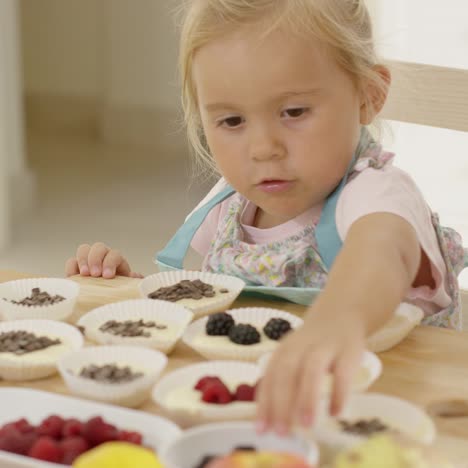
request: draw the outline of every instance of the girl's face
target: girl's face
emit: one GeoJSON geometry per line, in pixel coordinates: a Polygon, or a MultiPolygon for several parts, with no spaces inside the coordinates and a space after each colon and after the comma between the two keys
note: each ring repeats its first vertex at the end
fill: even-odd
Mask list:
{"type": "Polygon", "coordinates": [[[222,175],[236,190],[260,208],[271,226],[279,224],[295,217],[322,201],[331,193],[345,173],[359,140],[361,121],[364,115],[364,100],[349,77],[318,42],[296,38],[278,30],[262,40],[252,26],[205,45],[197,53],[194,60],[194,77],[202,123],[211,152],[222,175]]]}

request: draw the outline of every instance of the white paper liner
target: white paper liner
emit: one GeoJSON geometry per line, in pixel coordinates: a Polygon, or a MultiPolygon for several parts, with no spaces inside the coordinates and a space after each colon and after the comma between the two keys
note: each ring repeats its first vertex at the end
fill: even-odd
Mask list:
{"type": "Polygon", "coordinates": [[[143,298],[148,298],[149,294],[162,287],[167,287],[178,283],[183,280],[193,280],[198,279],[215,287],[224,288],[228,289],[228,293],[217,294],[214,298],[204,298],[199,301],[192,300],[190,304],[187,304],[182,301],[176,303],[191,310],[194,314],[194,318],[228,309],[239,295],[246,284],[240,279],[232,276],[202,272],[181,270],[179,271],[173,271],[163,272],[148,276],[140,284],[140,292],[143,298]]]}
{"type": "Polygon", "coordinates": [[[93,347],[87,347],[64,356],[57,364],[61,375],[70,391],[79,396],[103,402],[111,403],[129,407],[137,407],[148,398],[152,387],[167,364],[167,357],[161,352],[147,348],[132,346],[97,346],[93,347]],[[99,382],[79,376],[81,369],[92,364],[100,366],[108,364],[115,364],[120,367],[129,366],[135,371],[145,373],[142,377],[126,383],[112,384],[99,382]]]}
{"type": "Polygon", "coordinates": [[[21,359],[16,359],[12,360],[13,353],[0,353],[0,377],[4,380],[31,380],[40,379],[57,373],[57,362],[60,357],[74,350],[77,350],[83,346],[83,338],[81,334],[75,327],[61,322],[49,320],[18,320],[0,323],[0,333],[15,331],[25,331],[40,336],[46,336],[63,340],[68,347],[56,354],[57,345],[41,350],[21,355],[21,359]],[[47,351],[52,352],[54,356],[47,356],[47,351]]]}
{"type": "Polygon", "coordinates": [[[420,324],[424,316],[424,312],[419,307],[406,303],[402,303],[396,310],[393,318],[383,327],[368,338],[366,347],[371,351],[376,352],[381,352],[386,351],[392,348],[402,341],[416,326],[420,324]]]}
{"type": "MultiPolygon", "coordinates": [[[[183,337],[183,341],[201,355],[208,359],[229,359],[245,361],[257,361],[261,355],[269,352],[278,346],[278,342],[269,339],[263,334],[262,330],[266,323],[272,318],[281,318],[289,321],[293,329],[299,328],[303,324],[303,320],[292,314],[275,309],[269,308],[240,308],[226,311],[234,318],[236,324],[247,323],[255,326],[262,336],[262,341],[256,345],[239,345],[232,342],[226,337],[225,339],[226,347],[213,348],[215,347],[197,342],[197,338],[202,334],[209,338],[205,333],[206,324],[209,317],[205,317],[198,320],[189,325],[183,337]],[[261,343],[268,343],[267,350],[261,343]]],[[[213,337],[218,341],[218,337],[213,337]]]]}
{"type": "Polygon", "coordinates": [[[311,441],[306,442],[296,437],[280,437],[272,433],[261,435],[257,434],[253,423],[245,422],[228,422],[204,425],[184,431],[181,435],[165,446],[159,454],[160,462],[167,468],[192,468],[200,462],[205,455],[211,454],[217,456],[227,455],[237,446],[253,446],[260,450],[288,453],[303,457],[312,466],[318,466],[319,458],[319,447],[311,441]]]}
{"type": "MultiPolygon", "coordinates": [[[[84,327],[86,338],[98,344],[107,345],[134,345],[157,349],[167,354],[171,352],[193,317],[193,313],[187,309],[179,305],[165,301],[145,299],[136,299],[108,304],[88,312],[78,321],[77,325],[84,327]],[[153,321],[159,324],[175,327],[173,336],[166,336],[164,330],[155,330],[156,336],[146,337],[123,337],[100,331],[100,326],[110,320],[123,321],[141,319],[145,321],[153,321]]],[[[150,332],[155,329],[146,329],[150,332]]]]}
{"type": "MultiPolygon", "coordinates": [[[[365,378],[353,381],[351,389],[352,392],[362,392],[367,390],[380,376],[382,372],[382,363],[376,354],[369,351],[365,351],[362,358],[360,370],[358,372],[362,374],[365,378]]],[[[269,353],[262,356],[258,361],[259,368],[262,375],[265,373],[269,360],[271,357],[272,353],[269,353]]]]}
{"type": "Polygon", "coordinates": [[[348,449],[364,441],[367,437],[344,432],[337,421],[344,420],[351,423],[361,420],[370,420],[376,418],[389,427],[390,431],[394,431],[415,442],[428,445],[432,444],[436,435],[436,429],[433,421],[423,409],[405,400],[392,396],[376,393],[356,393],[349,397],[342,412],[338,418],[331,418],[325,410],[327,403],[322,403],[319,416],[320,422],[312,433],[319,441],[335,449],[348,449]]]}
{"type": "Polygon", "coordinates": [[[43,319],[63,321],[67,321],[71,316],[78,297],[80,288],[79,284],[71,280],[56,278],[31,278],[11,281],[0,284],[0,312],[4,320],[37,319],[43,319]],[[14,304],[10,300],[20,301],[26,297],[30,297],[33,288],[39,288],[52,296],[59,294],[66,299],[55,304],[42,306],[29,306],[14,304]]]}
{"type": "MultiPolygon", "coordinates": [[[[169,407],[166,400],[169,393],[175,389],[182,387],[193,388],[202,377],[209,376],[214,376],[218,377],[227,384],[238,384],[245,383],[253,386],[257,382],[260,375],[258,367],[254,364],[250,363],[230,361],[212,361],[187,366],[176,370],[164,376],[156,385],[152,393],[153,400],[164,412],[168,416],[178,424],[184,427],[215,421],[254,419],[257,406],[252,402],[240,402],[221,405],[213,404],[204,404],[199,408],[192,408],[187,405],[187,409],[169,407]]],[[[202,395],[200,391],[200,401],[202,395]]]]}

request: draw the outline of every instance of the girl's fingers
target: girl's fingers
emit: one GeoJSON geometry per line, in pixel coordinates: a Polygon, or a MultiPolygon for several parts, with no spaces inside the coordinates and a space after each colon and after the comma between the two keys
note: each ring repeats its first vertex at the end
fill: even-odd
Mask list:
{"type": "Polygon", "coordinates": [[[315,420],[317,411],[317,406],[323,393],[323,388],[325,380],[327,376],[330,364],[330,359],[325,355],[315,353],[311,353],[304,360],[296,396],[294,413],[298,423],[304,427],[311,427],[315,420]]]}
{"type": "Polygon", "coordinates": [[[273,370],[278,367],[278,349],[271,357],[266,371],[262,379],[256,394],[257,404],[257,425],[259,432],[264,432],[270,429],[272,424],[271,399],[271,389],[274,384],[275,378],[273,370]]]}
{"type": "Polygon", "coordinates": [[[82,244],[77,248],[76,258],[80,274],[83,276],[90,276],[90,270],[88,262],[89,253],[92,247],[88,244],[82,244]]]}
{"type": "Polygon", "coordinates": [[[271,386],[267,388],[268,394],[268,410],[271,415],[270,422],[272,429],[282,436],[288,434],[293,423],[295,414],[294,409],[297,392],[297,388],[302,369],[301,349],[294,350],[289,347],[289,350],[283,349],[275,367],[270,368],[270,372],[272,373],[271,386]]]}
{"type": "Polygon", "coordinates": [[[103,263],[106,256],[110,250],[104,243],[100,242],[93,244],[89,251],[88,258],[88,263],[90,271],[91,276],[98,277],[102,275],[103,269],[103,263]]]}
{"type": "Polygon", "coordinates": [[[133,278],[137,278],[141,279],[144,278],[144,275],[140,273],[135,272],[131,272],[129,276],[133,278]]]}
{"type": "Polygon", "coordinates": [[[345,401],[351,389],[353,381],[356,371],[359,367],[360,362],[362,355],[362,351],[360,348],[353,351],[348,349],[346,354],[342,354],[335,362],[332,372],[334,377],[333,388],[330,404],[330,412],[332,416],[336,416],[340,414],[344,406],[345,401]]]}
{"type": "Polygon", "coordinates": [[[73,258],[68,259],[65,266],[65,274],[67,277],[79,274],[80,272],[78,264],[76,257],[71,257],[73,258]]]}
{"type": "Polygon", "coordinates": [[[102,276],[107,279],[115,278],[116,273],[122,276],[129,276],[130,272],[130,268],[127,262],[118,250],[109,250],[106,255],[103,261],[102,266],[102,276]]]}

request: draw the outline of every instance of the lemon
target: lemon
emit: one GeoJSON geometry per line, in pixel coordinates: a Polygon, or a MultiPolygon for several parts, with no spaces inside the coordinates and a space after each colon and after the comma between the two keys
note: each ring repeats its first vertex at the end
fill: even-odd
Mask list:
{"type": "Polygon", "coordinates": [[[76,459],[72,466],[76,468],[164,468],[153,451],[141,447],[136,445],[124,442],[110,442],[101,445],[85,453],[76,459]]]}

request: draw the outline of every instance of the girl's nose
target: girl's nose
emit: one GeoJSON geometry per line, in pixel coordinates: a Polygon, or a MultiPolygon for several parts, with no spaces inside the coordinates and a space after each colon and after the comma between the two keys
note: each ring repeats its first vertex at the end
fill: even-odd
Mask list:
{"type": "Polygon", "coordinates": [[[286,153],[285,148],[275,130],[266,125],[258,125],[254,128],[251,128],[250,135],[250,144],[249,146],[251,158],[256,161],[267,161],[273,159],[279,159],[284,157],[286,153]]]}

